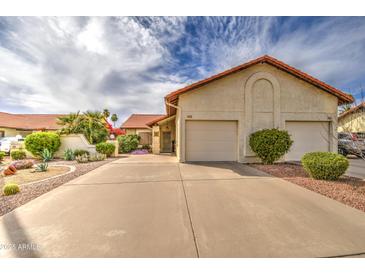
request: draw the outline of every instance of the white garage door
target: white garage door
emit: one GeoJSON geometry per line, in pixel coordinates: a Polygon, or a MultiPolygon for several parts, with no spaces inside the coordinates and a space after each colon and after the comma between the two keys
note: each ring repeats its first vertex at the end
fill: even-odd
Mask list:
{"type": "Polygon", "coordinates": [[[237,161],[237,121],[186,121],[186,161],[237,161]]]}
{"type": "Polygon", "coordinates": [[[329,122],[320,122],[286,121],[286,128],[291,136],[291,137],[294,142],[289,153],[284,157],[288,160],[296,161],[300,160],[303,155],[308,152],[322,151],[326,152],[329,151],[329,122]]]}

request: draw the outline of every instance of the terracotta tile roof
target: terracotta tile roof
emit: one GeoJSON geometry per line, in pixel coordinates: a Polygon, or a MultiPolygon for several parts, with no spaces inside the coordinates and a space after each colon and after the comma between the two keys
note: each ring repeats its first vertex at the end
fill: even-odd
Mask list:
{"type": "Polygon", "coordinates": [[[28,130],[55,130],[60,128],[61,126],[57,124],[57,117],[63,116],[63,114],[13,114],[4,112],[0,112],[0,127],[9,128],[28,130]]]}
{"type": "Polygon", "coordinates": [[[151,127],[152,126],[157,123],[169,117],[169,115],[164,115],[156,119],[151,121],[148,123],[146,124],[151,127]]]}
{"type": "Polygon", "coordinates": [[[287,72],[303,80],[316,86],[321,89],[334,95],[339,98],[339,104],[354,102],[352,95],[343,92],[313,77],[270,56],[265,55],[258,58],[238,66],[232,68],[190,85],[170,93],[164,98],[171,103],[176,103],[178,96],[184,93],[205,85],[213,81],[220,79],[233,73],[235,73],[245,69],[251,66],[261,63],[266,63],[272,65],[277,68],[287,72]]]}
{"type": "Polygon", "coordinates": [[[365,102],[360,103],[359,105],[355,106],[344,112],[340,114],[338,118],[343,118],[344,116],[348,116],[347,115],[357,111],[358,110],[362,109],[363,107],[365,110],[365,102]]]}
{"type": "Polygon", "coordinates": [[[132,128],[149,128],[148,124],[163,117],[165,117],[165,115],[159,114],[133,114],[122,124],[121,128],[123,129],[132,128]]]}

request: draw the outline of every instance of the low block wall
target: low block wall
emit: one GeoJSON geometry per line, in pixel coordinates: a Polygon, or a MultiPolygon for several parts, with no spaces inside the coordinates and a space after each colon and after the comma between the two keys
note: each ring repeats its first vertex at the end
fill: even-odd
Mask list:
{"type": "Polygon", "coordinates": [[[68,149],[72,149],[73,150],[77,149],[81,149],[89,151],[91,153],[96,153],[95,145],[91,145],[84,136],[85,135],[79,134],[71,134],[69,135],[61,135],[61,145],[59,149],[55,154],[56,157],[63,157],[64,151],[68,149]]]}

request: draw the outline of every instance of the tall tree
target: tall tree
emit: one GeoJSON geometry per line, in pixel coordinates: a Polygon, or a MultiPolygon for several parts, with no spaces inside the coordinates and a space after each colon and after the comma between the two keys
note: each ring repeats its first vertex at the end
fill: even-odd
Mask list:
{"type": "Polygon", "coordinates": [[[111,120],[113,123],[113,124],[115,128],[115,124],[118,119],[118,118],[117,114],[112,114],[111,119],[111,120]]]}
{"type": "Polygon", "coordinates": [[[69,115],[63,116],[58,117],[57,125],[58,124],[62,126],[61,131],[60,129],[61,134],[67,134],[80,133],[81,129],[82,114],[81,116],[79,111],[75,113],[70,113],[69,115]]]}
{"type": "Polygon", "coordinates": [[[110,111],[108,109],[104,109],[103,112],[103,114],[106,120],[110,115],[110,111]]]}
{"type": "Polygon", "coordinates": [[[98,143],[107,140],[108,132],[106,128],[106,121],[103,113],[96,111],[87,111],[82,114],[78,113],[72,113],[66,116],[58,117],[58,123],[63,126],[59,133],[63,134],[71,134],[80,133],[84,135],[88,141],[92,144],[98,143]]]}

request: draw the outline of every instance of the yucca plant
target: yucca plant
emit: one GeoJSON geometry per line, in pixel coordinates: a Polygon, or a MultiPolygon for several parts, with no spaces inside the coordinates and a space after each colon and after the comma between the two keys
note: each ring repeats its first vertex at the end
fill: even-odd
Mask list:
{"type": "Polygon", "coordinates": [[[53,158],[53,154],[49,149],[45,148],[42,152],[41,155],[43,162],[48,162],[52,160],[53,158]]]}

